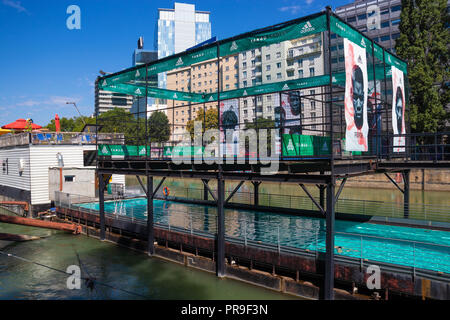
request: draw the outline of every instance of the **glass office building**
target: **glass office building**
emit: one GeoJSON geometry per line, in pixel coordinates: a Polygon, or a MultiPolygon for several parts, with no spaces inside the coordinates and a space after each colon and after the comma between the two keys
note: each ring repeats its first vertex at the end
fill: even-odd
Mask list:
{"type": "MultiPolygon", "coordinates": [[[[211,38],[211,32],[210,13],[203,11],[196,11],[194,4],[174,3],[174,9],[159,9],[158,21],[157,22],[155,38],[155,50],[157,50],[159,59],[181,52],[211,38]]],[[[161,74],[158,78],[158,83],[160,88],[166,88],[167,78],[166,74],[161,74]]]]}

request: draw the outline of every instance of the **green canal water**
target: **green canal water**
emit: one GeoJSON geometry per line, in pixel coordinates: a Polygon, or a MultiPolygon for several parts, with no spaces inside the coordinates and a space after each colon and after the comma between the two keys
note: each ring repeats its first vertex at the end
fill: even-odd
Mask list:
{"type": "Polygon", "coordinates": [[[0,241],[0,250],[58,269],[65,270],[70,265],[79,265],[76,253],[78,253],[83,267],[81,277],[89,275],[99,281],[115,288],[114,289],[98,285],[91,292],[82,281],[81,290],[68,290],[66,284],[68,275],[0,254],[0,299],[38,299],[42,300],[53,299],[144,299],[143,295],[149,299],[180,299],[199,300],[218,299],[237,300],[250,299],[263,300],[296,299],[294,297],[229,279],[219,279],[212,274],[192,269],[156,258],[149,258],[147,255],[81,235],[75,236],[62,232],[0,223],[0,233],[14,233],[48,237],[40,240],[15,243],[0,241]],[[128,293],[119,289],[134,293],[138,295],[128,293]]]}

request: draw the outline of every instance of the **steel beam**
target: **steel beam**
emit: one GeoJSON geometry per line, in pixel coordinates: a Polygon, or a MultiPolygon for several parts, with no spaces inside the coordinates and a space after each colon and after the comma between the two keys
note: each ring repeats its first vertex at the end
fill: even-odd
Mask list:
{"type": "Polygon", "coordinates": [[[336,205],[339,199],[341,193],[344,187],[347,180],[347,177],[345,177],[342,181],[340,185],[337,193],[335,197],[334,204],[335,205],[336,205]]]}
{"type": "Polygon", "coordinates": [[[204,181],[203,180],[204,185],[203,190],[203,200],[208,200],[208,189],[205,185],[206,183],[206,186],[209,182],[209,180],[203,179],[204,181]]]}
{"type": "Polygon", "coordinates": [[[227,198],[225,201],[225,204],[227,204],[234,195],[237,192],[244,182],[245,181],[240,181],[240,182],[231,193],[227,198]]]}
{"type": "Polygon", "coordinates": [[[327,184],[327,194],[326,198],[327,202],[326,219],[326,252],[325,257],[324,298],[326,300],[334,300],[334,241],[335,225],[334,196],[334,191],[335,187],[333,183],[327,184]]]}
{"type": "Polygon", "coordinates": [[[216,203],[217,201],[218,203],[218,200],[212,191],[209,187],[208,182],[210,180],[202,179],[203,184],[204,186],[211,195],[216,203]]]}
{"type": "Polygon", "coordinates": [[[217,214],[217,249],[216,272],[218,277],[225,277],[225,233],[224,200],[225,195],[224,192],[225,186],[225,182],[220,175],[217,180],[218,186],[217,214]]]}
{"type": "Polygon", "coordinates": [[[147,252],[150,257],[154,254],[154,232],[153,223],[154,225],[153,218],[153,193],[151,192],[153,189],[153,177],[151,176],[147,176],[147,190],[149,190],[147,198],[147,252]]]}
{"type": "Polygon", "coordinates": [[[404,218],[407,219],[409,218],[409,213],[410,193],[410,170],[406,170],[401,174],[403,174],[404,186],[404,193],[403,191],[404,199],[404,218]]]}
{"type": "Polygon", "coordinates": [[[167,177],[163,177],[159,183],[156,188],[153,192],[152,194],[152,198],[153,198],[157,195],[156,194],[161,186],[164,182],[166,178],[167,177]]]}
{"type": "Polygon", "coordinates": [[[254,206],[259,205],[259,186],[261,183],[261,181],[252,181],[252,183],[254,187],[254,206]]]}
{"type": "Polygon", "coordinates": [[[386,176],[398,189],[399,190],[403,193],[404,193],[404,189],[403,189],[398,185],[396,181],[391,178],[388,174],[389,173],[384,173],[386,176]]]}
{"type": "Polygon", "coordinates": [[[103,174],[98,174],[99,188],[99,205],[100,225],[100,240],[105,240],[105,217],[104,204],[104,200],[105,182],[103,178],[103,174]]]}
{"type": "Polygon", "coordinates": [[[144,185],[139,175],[136,175],[136,177],[142,189],[147,197],[149,196],[149,192],[148,194],[147,190],[144,185]]]}
{"type": "Polygon", "coordinates": [[[304,184],[299,184],[300,186],[312,201],[322,214],[325,214],[325,210],[323,208],[310,193],[307,189],[304,184]]]}

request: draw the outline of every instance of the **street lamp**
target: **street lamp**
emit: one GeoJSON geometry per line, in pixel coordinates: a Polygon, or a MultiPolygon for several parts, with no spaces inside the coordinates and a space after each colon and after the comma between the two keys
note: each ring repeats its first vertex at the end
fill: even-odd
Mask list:
{"type": "Polygon", "coordinates": [[[83,117],[77,107],[75,102],[66,102],[66,104],[73,104],[80,115],[82,122],[83,120],[84,125],[86,125],[86,123],[83,118],[83,117]]]}

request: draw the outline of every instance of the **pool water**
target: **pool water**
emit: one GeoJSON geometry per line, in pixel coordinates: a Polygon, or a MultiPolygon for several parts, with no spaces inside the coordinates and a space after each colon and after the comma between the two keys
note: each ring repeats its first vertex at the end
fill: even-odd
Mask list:
{"type": "MultiPolygon", "coordinates": [[[[336,220],[335,254],[412,267],[442,272],[450,274],[450,232],[445,231],[357,222],[336,220]]],[[[225,216],[226,236],[257,241],[283,246],[325,252],[326,223],[325,219],[281,214],[274,212],[262,212],[247,210],[225,209],[225,216]]],[[[180,227],[214,234],[216,230],[217,211],[216,207],[159,200],[154,200],[154,222],[160,224],[180,227]]],[[[147,219],[147,200],[143,198],[105,202],[105,212],[140,219],[147,219]]],[[[99,203],[87,203],[79,206],[95,210],[99,209],[99,203]]]]}

